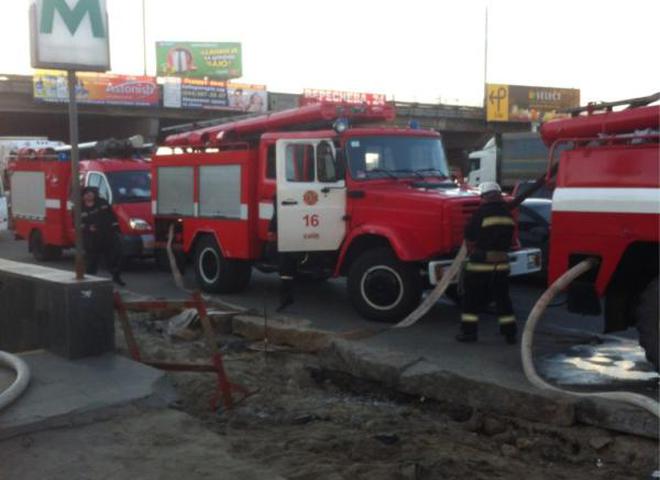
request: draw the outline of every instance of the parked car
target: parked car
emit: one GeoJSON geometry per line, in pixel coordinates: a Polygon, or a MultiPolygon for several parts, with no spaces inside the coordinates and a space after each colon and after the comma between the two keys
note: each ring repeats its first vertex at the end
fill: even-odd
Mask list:
{"type": "Polygon", "coordinates": [[[547,273],[549,242],[551,226],[552,200],[540,198],[530,198],[523,201],[519,208],[519,218],[518,223],[519,233],[519,237],[521,244],[524,248],[535,247],[541,249],[542,253],[542,267],[541,274],[545,277],[547,273]]]}

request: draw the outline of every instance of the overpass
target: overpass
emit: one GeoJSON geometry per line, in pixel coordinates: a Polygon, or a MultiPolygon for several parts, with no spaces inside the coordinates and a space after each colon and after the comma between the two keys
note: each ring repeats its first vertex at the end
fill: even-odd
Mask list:
{"type": "MultiPolygon", "coordinates": [[[[468,152],[480,147],[495,132],[529,130],[529,123],[486,123],[484,109],[479,107],[401,102],[395,103],[397,112],[396,125],[405,126],[412,120],[417,120],[422,127],[434,129],[442,133],[450,164],[464,166],[468,152]]],[[[213,119],[231,118],[239,114],[235,112],[212,110],[117,106],[79,104],[80,126],[80,138],[81,142],[102,138],[131,136],[138,133],[149,139],[158,139],[162,127],[213,119]]],[[[0,136],[46,136],[52,139],[68,141],[67,105],[58,103],[42,103],[33,101],[32,75],[5,75],[0,77],[0,136]]],[[[298,106],[299,94],[269,92],[269,110],[276,111],[298,106]]]]}

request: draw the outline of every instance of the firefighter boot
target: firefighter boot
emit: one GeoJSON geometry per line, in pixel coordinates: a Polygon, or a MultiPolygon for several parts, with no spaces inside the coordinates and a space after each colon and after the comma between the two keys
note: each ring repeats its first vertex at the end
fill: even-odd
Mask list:
{"type": "Polygon", "coordinates": [[[506,343],[511,345],[515,345],[517,341],[517,325],[514,321],[510,323],[500,324],[500,333],[505,336],[506,343]]]}
{"type": "Polygon", "coordinates": [[[478,341],[477,328],[477,323],[473,321],[468,322],[462,321],[461,324],[460,331],[455,337],[457,341],[465,343],[470,343],[478,341]]]}
{"type": "Polygon", "coordinates": [[[280,286],[280,303],[276,310],[277,312],[281,312],[287,307],[291,305],[294,301],[293,294],[293,279],[288,279],[282,278],[280,286]]]}

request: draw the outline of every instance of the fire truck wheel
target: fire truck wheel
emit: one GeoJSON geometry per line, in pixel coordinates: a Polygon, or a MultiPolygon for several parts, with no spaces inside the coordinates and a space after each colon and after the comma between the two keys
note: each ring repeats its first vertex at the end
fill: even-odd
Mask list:
{"type": "Polygon", "coordinates": [[[658,276],[646,286],[639,298],[639,303],[636,310],[637,323],[637,327],[639,334],[639,343],[645,350],[647,360],[652,363],[657,371],[659,371],[659,355],[658,334],[660,323],[659,300],[660,290],[658,276]]]}
{"type": "Polygon", "coordinates": [[[354,307],[364,317],[374,320],[388,322],[398,321],[412,311],[418,304],[421,296],[422,284],[422,278],[413,265],[400,262],[389,248],[380,248],[375,250],[364,252],[352,265],[348,275],[348,288],[349,296],[354,307]]]}
{"type": "Polygon", "coordinates": [[[61,248],[51,245],[44,244],[41,232],[38,230],[33,230],[30,236],[29,245],[30,251],[35,259],[40,262],[48,261],[56,259],[60,257],[62,253],[61,248]]]}
{"type": "Polygon", "coordinates": [[[249,282],[251,271],[251,266],[248,262],[229,260],[224,257],[214,237],[207,235],[197,241],[195,253],[195,262],[194,267],[196,279],[198,284],[204,291],[212,293],[235,293],[245,288],[249,282]]]}

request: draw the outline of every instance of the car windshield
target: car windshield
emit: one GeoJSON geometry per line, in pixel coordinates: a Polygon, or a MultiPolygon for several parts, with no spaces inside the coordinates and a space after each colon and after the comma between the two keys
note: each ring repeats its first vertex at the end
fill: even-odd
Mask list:
{"type": "Polygon", "coordinates": [[[440,139],[436,138],[405,136],[369,136],[367,137],[354,137],[349,139],[346,145],[347,159],[351,175],[355,179],[394,178],[414,176],[419,177],[448,177],[447,163],[443,147],[440,139]]]}
{"type": "Polygon", "coordinates": [[[137,170],[132,171],[119,171],[106,173],[112,192],[113,204],[147,202],[151,200],[151,175],[149,171],[137,170]]]}

